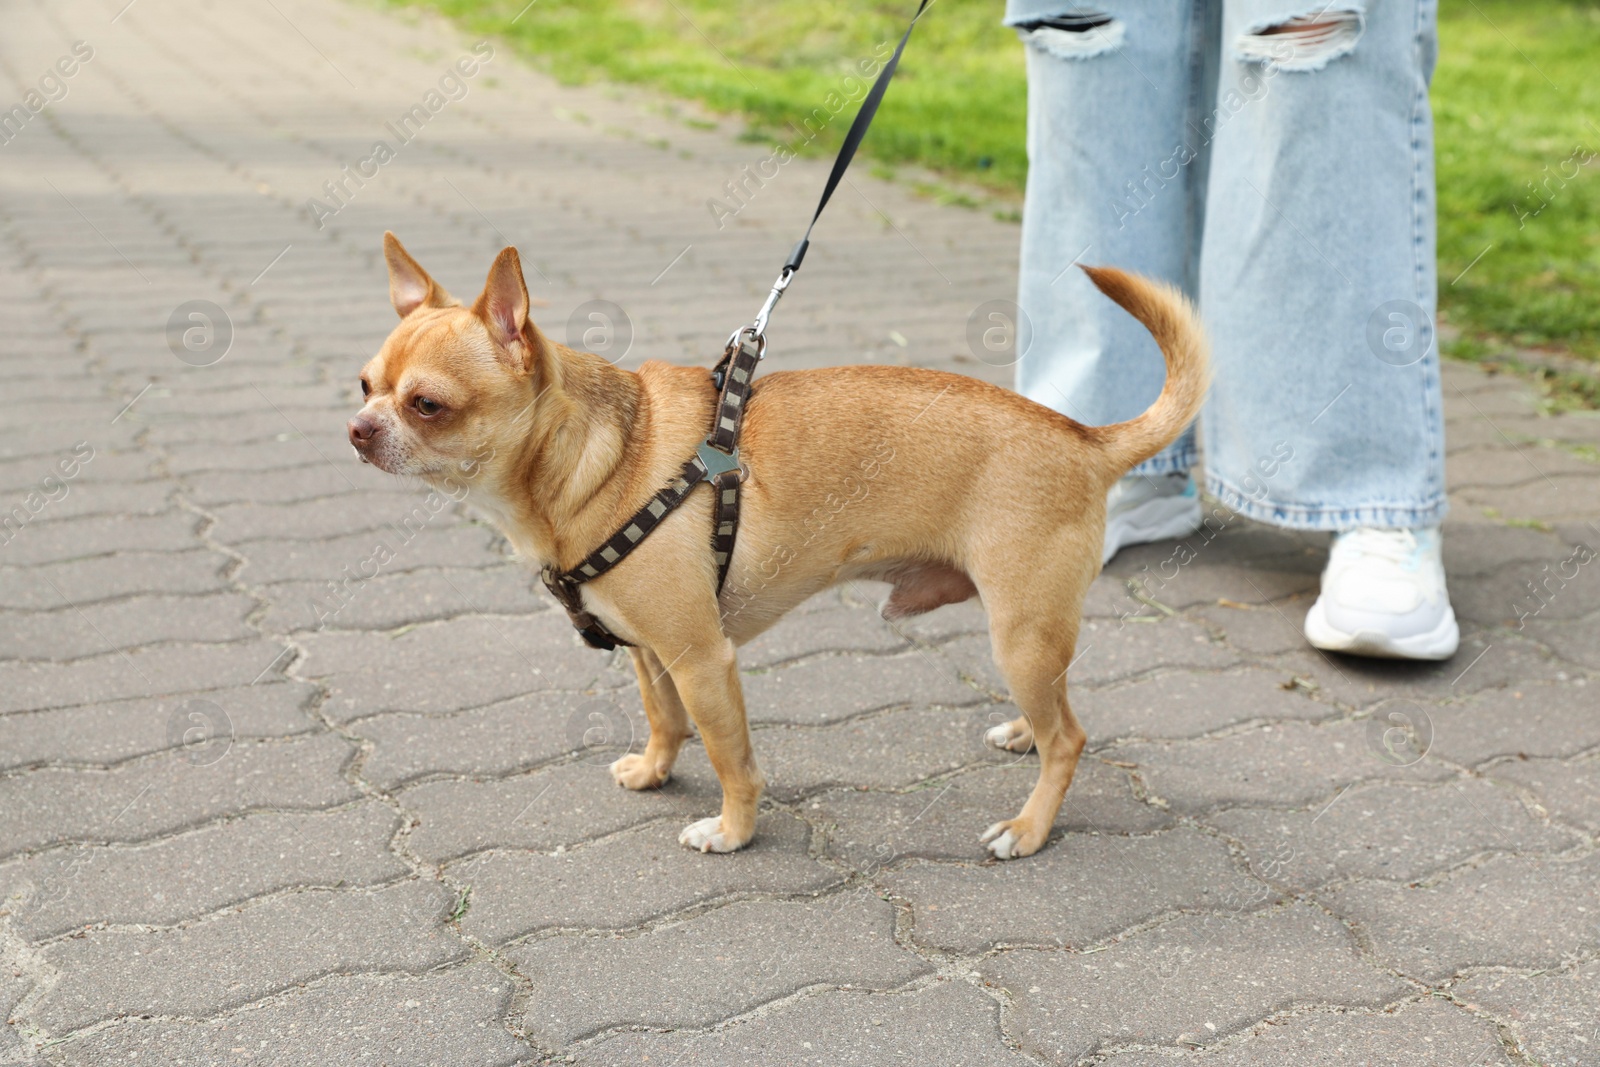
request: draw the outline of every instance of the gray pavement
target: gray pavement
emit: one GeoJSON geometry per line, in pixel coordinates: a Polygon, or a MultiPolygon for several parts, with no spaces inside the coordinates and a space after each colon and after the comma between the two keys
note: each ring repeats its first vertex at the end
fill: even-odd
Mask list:
{"type": "MultiPolygon", "coordinates": [[[[705,203],[771,151],[681,105],[607,87],[567,88],[427,17],[335,4],[64,0],[8,5],[0,34],[0,104],[24,106],[0,145],[0,359],[8,398],[0,418],[0,945],[0,1064],[770,1064],[1451,1065],[1600,1063],[1600,578],[1587,547],[1600,543],[1600,417],[1545,416],[1522,383],[1446,367],[1453,511],[1444,544],[1464,645],[1451,663],[1416,667],[1318,656],[1298,636],[1326,543],[1234,521],[1169,581],[1155,581],[1171,545],[1124,552],[1094,588],[1073,686],[1091,747],[1049,848],[1021,863],[986,863],[976,835],[1026,795],[1035,761],[983,748],[983,729],[1011,715],[973,604],[890,629],[874,615],[875,588],[849,587],[820,598],[743,651],[745,688],[771,790],[755,845],[737,856],[692,856],[675,843],[680,826],[715,809],[716,782],[697,744],[661,793],[622,792],[604,766],[645,730],[626,661],[584,649],[488,526],[355,462],[343,440],[358,368],[392,325],[378,236],[391,227],[447,286],[470,296],[502,243],[520,246],[542,326],[574,341],[609,300],[627,315],[587,340],[623,356],[709,363],[730,329],[751,314],[821,182],[823,163],[790,162],[721,227],[705,203]],[[397,150],[361,183],[347,178],[383,139],[397,150]],[[417,104],[429,118],[404,144],[389,128],[417,104]]],[[[842,190],[772,331],[778,363],[905,362],[1009,380],[967,346],[968,314],[1012,293],[1018,230],[984,211],[933,205],[861,171],[842,190]]]]}

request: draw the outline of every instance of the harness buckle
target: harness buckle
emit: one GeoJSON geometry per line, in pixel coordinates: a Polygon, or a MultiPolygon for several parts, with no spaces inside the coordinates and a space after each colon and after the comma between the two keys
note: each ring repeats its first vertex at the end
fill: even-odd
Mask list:
{"type": "Polygon", "coordinates": [[[707,441],[701,443],[697,448],[697,456],[707,471],[705,481],[714,482],[720,475],[733,470],[741,470],[742,481],[742,467],[736,445],[731,453],[725,453],[707,441]]]}

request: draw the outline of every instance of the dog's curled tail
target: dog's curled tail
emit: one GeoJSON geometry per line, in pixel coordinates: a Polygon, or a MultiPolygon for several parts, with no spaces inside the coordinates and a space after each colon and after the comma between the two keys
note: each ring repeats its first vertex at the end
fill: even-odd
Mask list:
{"type": "Polygon", "coordinates": [[[1140,322],[1151,333],[1166,361],[1166,380],[1160,395],[1150,408],[1131,420],[1099,427],[1097,431],[1108,453],[1117,460],[1113,480],[1168,446],[1199,413],[1209,386],[1211,371],[1208,342],[1195,308],[1181,292],[1167,284],[1114,268],[1082,266],[1096,287],[1140,322]]]}

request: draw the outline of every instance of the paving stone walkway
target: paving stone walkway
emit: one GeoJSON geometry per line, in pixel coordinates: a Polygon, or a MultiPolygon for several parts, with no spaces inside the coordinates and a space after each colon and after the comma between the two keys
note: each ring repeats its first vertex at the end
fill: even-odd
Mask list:
{"type": "MultiPolygon", "coordinates": [[[[744,651],[745,687],[771,789],[755,846],[738,856],[694,856],[675,844],[679,827],[714,810],[717,785],[697,745],[659,794],[618,790],[604,766],[645,729],[625,661],[584,649],[489,527],[355,461],[343,439],[358,368],[391,326],[378,235],[392,227],[446,284],[470,296],[502,243],[521,247],[544,328],[620,356],[706,362],[754,308],[822,180],[822,163],[793,161],[763,185],[742,178],[771,152],[647,95],[560,85],[429,18],[300,0],[228,5],[180,0],[16,2],[0,36],[0,115],[0,358],[7,393],[0,427],[0,1064],[768,1064],[1451,1065],[1600,1063],[1600,563],[1600,418],[1542,415],[1525,386],[1454,365],[1445,369],[1453,511],[1444,544],[1464,645],[1451,663],[1413,667],[1318,656],[1298,636],[1326,543],[1233,520],[1181,568],[1166,545],[1125,552],[1094,588],[1074,685],[1091,746],[1050,848],[1022,863],[986,864],[977,833],[1020,803],[1035,761],[983,748],[983,728],[1011,716],[976,607],[949,608],[897,630],[876,619],[874,588],[848,587],[815,601],[744,651]],[[706,202],[742,180],[747,204],[720,226],[706,202]]],[[[1011,370],[976,360],[965,338],[973,307],[1012,295],[1018,230],[984,212],[933,205],[859,172],[843,189],[772,332],[784,365],[896,360],[1008,380],[1011,370]]]]}

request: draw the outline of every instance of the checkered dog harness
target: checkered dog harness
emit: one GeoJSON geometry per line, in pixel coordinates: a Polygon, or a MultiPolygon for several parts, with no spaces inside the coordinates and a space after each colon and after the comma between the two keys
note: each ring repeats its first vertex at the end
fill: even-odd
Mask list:
{"type": "Polygon", "coordinates": [[[576,629],[590,647],[607,650],[630,643],[615,635],[583,605],[580,586],[615,567],[657,527],[669,513],[685,502],[700,483],[709,481],[715,494],[712,548],[717,570],[717,592],[722,591],[734,549],[740,513],[740,486],[745,474],[740,462],[737,444],[756,366],[765,348],[765,338],[748,328],[734,337],[712,374],[720,392],[711,433],[670,483],[663,487],[608,540],[578,564],[565,572],[546,566],[541,573],[544,584],[563,606],[576,629]]]}

